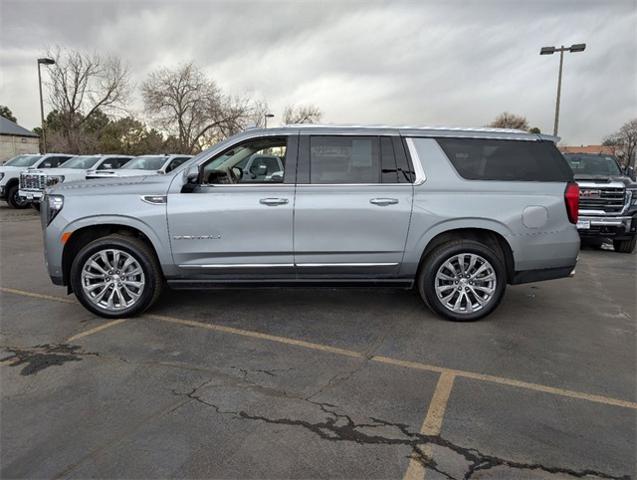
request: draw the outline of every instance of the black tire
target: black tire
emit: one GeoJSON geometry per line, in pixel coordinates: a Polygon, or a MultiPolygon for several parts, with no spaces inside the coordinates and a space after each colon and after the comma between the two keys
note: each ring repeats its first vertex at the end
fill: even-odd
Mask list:
{"type": "Polygon", "coordinates": [[[19,185],[15,184],[8,188],[6,200],[8,205],[12,208],[17,209],[23,209],[29,207],[29,202],[25,199],[23,200],[19,195],[19,185]]]}
{"type": "Polygon", "coordinates": [[[631,239],[623,240],[614,240],[613,245],[616,252],[623,253],[632,253],[635,249],[637,242],[637,236],[633,236],[631,239]]]}
{"type": "Polygon", "coordinates": [[[114,234],[93,241],[82,248],[73,260],[70,273],[70,282],[75,295],[85,308],[99,316],[106,318],[125,318],[134,316],[142,313],[150,307],[160,296],[164,282],[163,274],[153,251],[146,243],[137,238],[114,234]],[[141,295],[134,304],[127,308],[114,311],[98,306],[89,299],[82,286],[82,270],[86,261],[96,253],[107,249],[118,249],[133,257],[138,263],[143,272],[145,281],[141,295]]]}
{"type": "Polygon", "coordinates": [[[438,247],[428,254],[420,268],[417,280],[417,286],[421,297],[427,306],[437,314],[451,321],[468,322],[479,320],[494,311],[502,300],[506,287],[506,271],[503,260],[498,253],[488,246],[480,242],[472,240],[455,240],[438,247]],[[436,293],[436,275],[441,266],[450,259],[459,254],[472,254],[477,255],[491,264],[496,277],[494,290],[487,304],[472,312],[454,312],[446,307],[436,293]]]}
{"type": "Polygon", "coordinates": [[[30,205],[37,211],[40,212],[41,208],[41,204],[38,202],[34,202],[30,205]]]}

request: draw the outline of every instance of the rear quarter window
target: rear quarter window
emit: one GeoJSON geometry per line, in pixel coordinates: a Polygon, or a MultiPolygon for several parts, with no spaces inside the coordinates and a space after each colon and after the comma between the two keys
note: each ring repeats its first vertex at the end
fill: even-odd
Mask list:
{"type": "Polygon", "coordinates": [[[571,169],[552,141],[529,141],[486,139],[454,138],[438,138],[437,141],[459,175],[468,180],[525,181],[550,182],[565,182],[572,181],[573,174],[571,169]]]}

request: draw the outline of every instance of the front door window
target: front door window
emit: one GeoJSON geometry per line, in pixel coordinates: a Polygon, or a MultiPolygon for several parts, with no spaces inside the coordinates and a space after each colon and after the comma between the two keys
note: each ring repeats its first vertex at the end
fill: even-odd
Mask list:
{"type": "Polygon", "coordinates": [[[236,146],[216,157],[203,166],[202,183],[210,185],[218,184],[283,183],[285,174],[287,143],[287,137],[266,137],[250,140],[236,146]]]}

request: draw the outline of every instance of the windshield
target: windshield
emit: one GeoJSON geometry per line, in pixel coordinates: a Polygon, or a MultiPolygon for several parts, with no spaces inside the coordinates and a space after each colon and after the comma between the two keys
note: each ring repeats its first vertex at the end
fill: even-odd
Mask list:
{"type": "Polygon", "coordinates": [[[612,156],[566,154],[564,155],[573,171],[574,175],[587,175],[610,176],[621,176],[622,174],[617,164],[616,160],[612,156]]]}
{"type": "Polygon", "coordinates": [[[20,155],[15,157],[8,161],[4,164],[5,166],[24,167],[28,167],[33,165],[36,161],[42,157],[42,155],[20,155]]]}
{"type": "Polygon", "coordinates": [[[65,162],[61,165],[63,168],[78,169],[88,169],[94,166],[97,162],[100,157],[98,156],[78,156],[70,159],[65,162]]]}
{"type": "Polygon", "coordinates": [[[163,165],[168,158],[164,156],[148,156],[142,156],[134,158],[123,166],[122,169],[131,169],[154,170],[159,170],[163,165]]]}

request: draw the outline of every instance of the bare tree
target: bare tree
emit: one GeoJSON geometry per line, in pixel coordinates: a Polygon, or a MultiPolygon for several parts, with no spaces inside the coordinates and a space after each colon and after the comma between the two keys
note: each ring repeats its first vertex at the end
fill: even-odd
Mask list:
{"type": "Polygon", "coordinates": [[[48,52],[48,56],[54,59],[55,63],[50,69],[51,86],[49,100],[52,106],[59,114],[60,130],[59,135],[63,142],[65,151],[76,153],[82,153],[83,126],[95,116],[105,112],[123,108],[129,93],[129,78],[128,70],[117,57],[92,54],[70,50],[63,50],[59,48],[48,52]]]}
{"type": "Polygon", "coordinates": [[[248,125],[260,128],[265,127],[265,123],[266,114],[270,113],[270,109],[267,101],[263,100],[254,100],[251,105],[250,110],[248,117],[248,125]]]}
{"type": "Polygon", "coordinates": [[[637,151],[637,117],[625,123],[616,133],[612,134],[605,139],[603,143],[604,145],[612,147],[616,153],[621,159],[626,166],[635,166],[637,151]]]}
{"type": "Polygon", "coordinates": [[[251,112],[250,103],[246,98],[232,97],[223,93],[213,80],[209,78],[193,63],[189,63],[175,69],[163,68],[150,73],[147,80],[142,84],[142,91],[145,107],[158,126],[178,138],[180,151],[184,153],[192,153],[200,149],[206,144],[222,139],[245,128],[251,112]]]}
{"type": "Polygon", "coordinates": [[[525,117],[512,114],[508,112],[504,112],[499,115],[496,118],[492,123],[487,126],[497,128],[502,128],[517,129],[527,131],[529,130],[528,120],[525,117]]]}
{"type": "Polygon", "coordinates": [[[310,104],[305,105],[289,105],[284,109],[283,116],[283,124],[312,124],[317,123],[321,120],[322,114],[321,110],[317,106],[310,104]]]}

